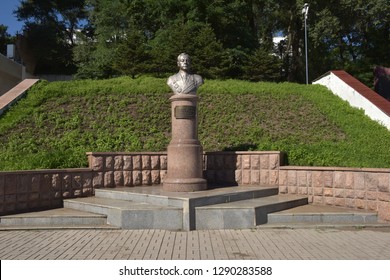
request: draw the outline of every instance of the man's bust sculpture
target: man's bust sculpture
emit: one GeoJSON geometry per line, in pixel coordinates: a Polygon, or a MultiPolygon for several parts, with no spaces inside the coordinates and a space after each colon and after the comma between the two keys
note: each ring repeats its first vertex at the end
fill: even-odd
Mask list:
{"type": "Polygon", "coordinates": [[[189,55],[185,53],[183,53],[178,56],[177,60],[177,64],[180,69],[178,73],[169,77],[167,83],[172,90],[174,94],[196,94],[197,88],[203,84],[203,80],[200,75],[192,74],[190,70],[191,70],[191,61],[189,55]]]}

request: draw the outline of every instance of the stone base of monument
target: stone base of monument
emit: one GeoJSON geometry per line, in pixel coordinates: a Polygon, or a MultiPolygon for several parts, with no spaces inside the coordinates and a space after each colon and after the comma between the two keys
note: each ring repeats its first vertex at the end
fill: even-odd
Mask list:
{"type": "Polygon", "coordinates": [[[86,228],[110,229],[114,228],[133,229],[193,230],[206,229],[236,229],[260,227],[292,228],[311,227],[374,227],[389,227],[388,223],[379,223],[377,212],[326,206],[307,205],[307,197],[292,195],[278,195],[278,188],[274,186],[240,186],[216,188],[198,192],[166,192],[161,185],[144,187],[126,187],[110,189],[95,189],[95,197],[89,197],[64,200],[64,208],[39,212],[19,214],[0,217],[0,229],[86,228]]]}
{"type": "Polygon", "coordinates": [[[170,98],[172,113],[172,139],[167,149],[168,159],[168,165],[166,178],[164,179],[163,186],[164,191],[175,192],[193,192],[207,189],[207,183],[203,176],[203,149],[197,137],[197,106],[198,96],[191,94],[184,94],[180,95],[175,95],[170,98]]]}

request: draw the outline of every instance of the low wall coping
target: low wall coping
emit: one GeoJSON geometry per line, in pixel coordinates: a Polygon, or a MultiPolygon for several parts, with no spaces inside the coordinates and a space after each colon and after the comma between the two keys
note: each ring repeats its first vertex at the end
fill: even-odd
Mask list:
{"type": "MultiPolygon", "coordinates": [[[[102,155],[100,156],[121,155],[165,155],[167,154],[166,150],[161,152],[88,152],[85,154],[90,155],[97,156],[102,155]]],[[[205,151],[204,154],[237,154],[241,155],[264,154],[283,154],[283,152],[277,151],[205,151]]]]}
{"type": "Polygon", "coordinates": [[[341,167],[328,167],[308,166],[280,166],[279,169],[282,170],[295,170],[316,171],[340,171],[361,172],[368,172],[379,173],[377,172],[386,173],[390,173],[390,168],[361,168],[341,167]]]}
{"type": "Polygon", "coordinates": [[[0,171],[0,175],[14,175],[33,174],[45,174],[64,173],[69,173],[88,172],[92,172],[92,169],[88,168],[68,168],[66,169],[46,169],[26,170],[6,171],[0,171]]]}

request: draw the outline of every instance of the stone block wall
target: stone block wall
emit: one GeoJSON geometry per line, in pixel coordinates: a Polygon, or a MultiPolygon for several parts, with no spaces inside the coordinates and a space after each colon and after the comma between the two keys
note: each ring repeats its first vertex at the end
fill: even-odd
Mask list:
{"type": "Polygon", "coordinates": [[[136,186],[161,184],[162,181],[167,171],[167,154],[163,152],[127,153],[96,153],[90,152],[88,154],[89,166],[92,170],[92,188],[112,188],[120,186],[136,186]]]}
{"type": "Polygon", "coordinates": [[[204,156],[205,176],[209,184],[252,185],[260,184],[265,185],[278,185],[278,180],[279,168],[283,159],[283,156],[281,152],[206,152],[204,156]]]}
{"type": "MultiPolygon", "coordinates": [[[[131,186],[152,185],[161,184],[167,172],[167,154],[163,152],[127,153],[98,153],[92,152],[87,154],[89,161],[89,166],[92,170],[93,178],[92,182],[93,188],[114,188],[120,186],[131,186]]],[[[203,158],[204,164],[204,174],[209,184],[236,185],[260,184],[273,185],[278,185],[278,170],[281,160],[281,152],[205,152],[203,158]]]]}
{"type": "Polygon", "coordinates": [[[92,173],[90,169],[68,169],[66,170],[46,170],[28,171],[0,172],[0,215],[31,211],[35,210],[48,209],[62,207],[64,198],[72,198],[76,197],[89,196],[93,194],[92,183],[92,173]]]}
{"type": "Polygon", "coordinates": [[[286,166],[280,168],[279,179],[279,192],[282,194],[292,194],[307,195],[310,203],[318,205],[328,205],[375,211],[378,213],[380,219],[390,221],[390,169],[364,169],[348,168],[326,167],[300,167],[286,166]]]}

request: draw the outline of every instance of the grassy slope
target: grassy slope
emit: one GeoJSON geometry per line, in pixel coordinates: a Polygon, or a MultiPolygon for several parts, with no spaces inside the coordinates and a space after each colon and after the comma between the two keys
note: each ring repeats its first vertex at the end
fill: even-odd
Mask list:
{"type": "MultiPolygon", "coordinates": [[[[86,165],[85,151],[164,151],[170,140],[170,105],[167,100],[169,89],[165,84],[165,80],[146,77],[133,79],[122,77],[110,80],[61,82],[52,83],[42,82],[33,87],[26,98],[21,101],[0,118],[0,170],[77,167],[86,165]]],[[[199,90],[201,101],[199,105],[199,138],[205,150],[282,150],[288,153],[289,164],[294,165],[344,166],[359,167],[390,167],[390,132],[386,129],[364,116],[363,111],[352,108],[321,86],[311,85],[260,83],[252,83],[241,81],[230,80],[226,81],[207,81],[199,90]]]]}

